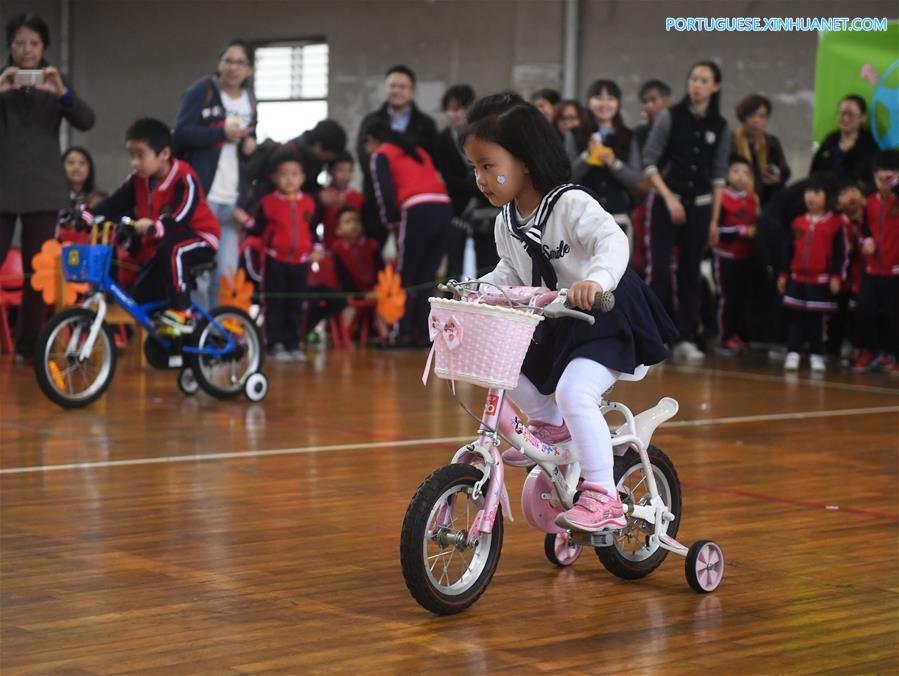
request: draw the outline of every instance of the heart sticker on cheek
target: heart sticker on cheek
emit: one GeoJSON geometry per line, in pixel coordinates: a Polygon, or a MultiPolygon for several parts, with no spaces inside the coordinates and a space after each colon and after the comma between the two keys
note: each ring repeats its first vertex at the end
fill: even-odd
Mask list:
{"type": "Polygon", "coordinates": [[[504,175],[499,175],[497,178],[497,182],[501,185],[505,184],[506,180],[506,176],[504,175]]]}

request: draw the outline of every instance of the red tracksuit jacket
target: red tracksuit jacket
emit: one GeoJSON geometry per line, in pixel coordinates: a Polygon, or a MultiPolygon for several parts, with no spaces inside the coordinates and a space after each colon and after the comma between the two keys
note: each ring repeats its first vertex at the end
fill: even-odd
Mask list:
{"type": "Polygon", "coordinates": [[[297,264],[304,262],[306,257],[312,250],[314,242],[313,238],[314,218],[317,206],[313,198],[301,192],[293,195],[288,195],[275,191],[262,198],[250,228],[250,234],[261,235],[264,241],[267,255],[282,263],[297,264]]]}
{"type": "Polygon", "coordinates": [[[899,198],[894,193],[885,198],[878,192],[867,197],[866,210],[866,221],[862,229],[863,241],[873,241],[876,248],[874,254],[866,257],[866,273],[875,276],[899,276],[899,198]]]}
{"type": "Polygon", "coordinates": [[[753,240],[747,234],[749,227],[756,225],[758,212],[758,200],[755,194],[749,191],[743,192],[737,192],[727,189],[722,196],[721,219],[719,226],[719,241],[713,248],[715,254],[723,258],[738,260],[744,260],[750,257],[752,253],[753,240]]]}
{"type": "MultiPolygon", "coordinates": [[[[788,238],[786,260],[791,278],[796,282],[806,284],[827,284],[832,278],[845,279],[846,251],[845,216],[829,213],[817,218],[807,213],[796,218],[792,223],[791,230],[792,237],[788,238]]],[[[781,273],[782,278],[787,276],[786,271],[781,273]]]]}

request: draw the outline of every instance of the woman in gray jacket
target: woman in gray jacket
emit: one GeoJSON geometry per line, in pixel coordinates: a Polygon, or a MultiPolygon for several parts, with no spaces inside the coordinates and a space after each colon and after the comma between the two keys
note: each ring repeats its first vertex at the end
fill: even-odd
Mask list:
{"type": "MultiPolygon", "coordinates": [[[[58,70],[44,60],[44,52],[49,43],[49,28],[42,19],[34,15],[20,15],[10,20],[6,27],[6,42],[10,58],[0,76],[0,264],[5,259],[11,244],[17,221],[21,220],[22,257],[26,272],[30,272],[31,260],[45,241],[54,237],[58,211],[69,206],[69,191],[60,157],[59,128],[64,118],[76,128],[85,132],[94,125],[94,113],[64,82],[58,70]]],[[[40,325],[44,307],[39,294],[26,283],[16,329],[16,353],[30,358],[40,325]]]]}

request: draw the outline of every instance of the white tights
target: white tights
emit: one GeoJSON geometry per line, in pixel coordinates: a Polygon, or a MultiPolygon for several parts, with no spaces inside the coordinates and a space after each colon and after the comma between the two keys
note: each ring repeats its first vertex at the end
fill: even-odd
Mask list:
{"type": "Polygon", "coordinates": [[[617,495],[613,472],[614,459],[609,428],[598,407],[602,396],[617,380],[618,373],[590,359],[576,358],[567,365],[558,383],[555,395],[555,402],[547,395],[541,394],[530,380],[522,374],[517,388],[507,393],[511,400],[529,420],[558,425],[564,420],[572,436],[573,442],[578,451],[582,475],[585,480],[602,486],[612,495],[617,495]]]}

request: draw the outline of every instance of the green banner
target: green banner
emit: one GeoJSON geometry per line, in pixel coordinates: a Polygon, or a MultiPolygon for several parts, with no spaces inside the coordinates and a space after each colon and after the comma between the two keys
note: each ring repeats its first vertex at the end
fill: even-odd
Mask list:
{"type": "Polygon", "coordinates": [[[881,148],[899,148],[899,22],[890,20],[887,31],[852,32],[836,31],[820,33],[816,60],[815,99],[813,121],[813,140],[818,145],[827,134],[837,129],[837,116],[839,101],[847,94],[858,94],[868,102],[868,125],[881,148]]]}

